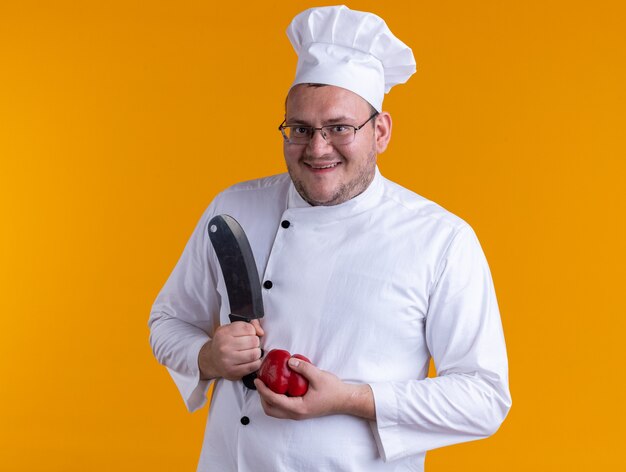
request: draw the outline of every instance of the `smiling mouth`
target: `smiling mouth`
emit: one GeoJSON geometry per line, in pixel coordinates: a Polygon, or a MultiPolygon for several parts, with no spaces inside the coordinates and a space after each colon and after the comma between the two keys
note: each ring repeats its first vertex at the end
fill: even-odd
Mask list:
{"type": "Polygon", "coordinates": [[[325,164],[314,164],[306,162],[304,164],[308,166],[313,169],[318,170],[331,169],[336,167],[342,163],[340,162],[331,163],[325,164]]]}

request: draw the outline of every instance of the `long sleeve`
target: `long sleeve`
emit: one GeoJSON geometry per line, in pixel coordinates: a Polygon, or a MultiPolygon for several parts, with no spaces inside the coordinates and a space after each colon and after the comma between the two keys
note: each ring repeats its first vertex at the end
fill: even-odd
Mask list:
{"type": "Polygon", "coordinates": [[[214,255],[209,249],[209,240],[207,232],[208,221],[213,215],[213,204],[205,212],[196,227],[173,271],[154,302],[149,319],[150,342],[154,355],[160,363],[166,366],[177,386],[189,410],[194,411],[202,407],[206,401],[206,395],[210,382],[201,380],[197,359],[201,347],[209,340],[211,335],[219,324],[219,314],[220,298],[216,288],[215,264],[208,260],[214,255]]]}
{"type": "Polygon", "coordinates": [[[397,459],[436,448],[489,436],[497,430],[510,408],[511,400],[508,388],[508,370],[505,343],[492,280],[483,252],[471,228],[465,226],[455,235],[440,262],[437,278],[431,289],[425,331],[427,344],[438,372],[438,377],[409,381],[376,383],[371,385],[374,393],[377,419],[372,425],[381,456],[387,461],[397,459]]]}

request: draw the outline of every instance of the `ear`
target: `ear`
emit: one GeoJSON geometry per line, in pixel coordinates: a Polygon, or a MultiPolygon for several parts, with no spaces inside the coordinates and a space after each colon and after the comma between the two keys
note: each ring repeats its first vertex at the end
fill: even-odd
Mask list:
{"type": "Polygon", "coordinates": [[[376,149],[378,154],[379,154],[385,151],[391,137],[392,123],[391,117],[389,113],[382,111],[375,119],[375,131],[376,149]]]}

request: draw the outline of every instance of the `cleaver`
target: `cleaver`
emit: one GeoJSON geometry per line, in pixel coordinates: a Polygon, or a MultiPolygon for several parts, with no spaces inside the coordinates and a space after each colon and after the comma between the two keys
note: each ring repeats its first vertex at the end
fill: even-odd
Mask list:
{"type": "MultiPolygon", "coordinates": [[[[240,321],[249,322],[254,319],[262,318],[264,314],[261,286],[257,269],[252,250],[244,230],[234,218],[225,214],[214,216],[209,222],[208,227],[209,237],[218,259],[225,283],[230,307],[230,313],[229,317],[231,322],[240,321]]],[[[251,389],[256,389],[253,382],[256,377],[256,373],[247,374],[242,380],[245,386],[251,389]]]]}

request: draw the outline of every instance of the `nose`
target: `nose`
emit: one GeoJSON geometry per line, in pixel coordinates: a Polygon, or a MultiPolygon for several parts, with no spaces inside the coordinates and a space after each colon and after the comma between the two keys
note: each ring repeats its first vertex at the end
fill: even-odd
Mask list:
{"type": "Polygon", "coordinates": [[[331,145],[325,139],[323,134],[323,130],[314,130],[310,140],[307,146],[309,150],[309,154],[314,155],[323,155],[328,153],[328,149],[331,145]]]}

